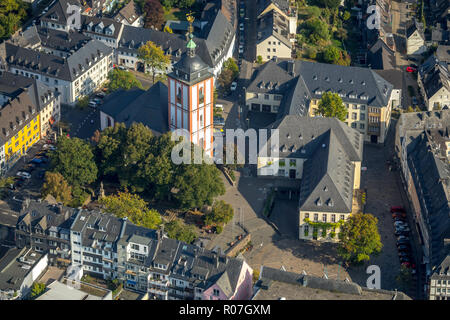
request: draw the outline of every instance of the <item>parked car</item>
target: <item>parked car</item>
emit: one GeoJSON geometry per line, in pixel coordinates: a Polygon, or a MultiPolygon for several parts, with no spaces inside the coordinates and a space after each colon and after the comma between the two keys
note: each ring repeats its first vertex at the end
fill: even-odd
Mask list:
{"type": "Polygon", "coordinates": [[[17,176],[22,177],[26,179],[30,179],[31,178],[31,174],[27,172],[23,171],[20,171],[16,173],[17,176]]]}
{"type": "Polygon", "coordinates": [[[408,262],[404,261],[406,262],[403,262],[400,264],[408,268],[413,269],[412,272],[413,274],[417,273],[415,271],[415,267],[416,267],[414,263],[408,262]]]}
{"type": "Polygon", "coordinates": [[[224,126],[225,124],[224,118],[222,117],[215,116],[214,118],[213,116],[213,124],[218,126],[224,126]]]}
{"type": "Polygon", "coordinates": [[[401,263],[408,262],[409,262],[412,260],[408,257],[404,256],[400,256],[399,259],[401,263]]]}
{"type": "Polygon", "coordinates": [[[406,227],[408,226],[406,222],[403,220],[398,220],[394,221],[394,226],[402,226],[406,227]]]}
{"type": "Polygon", "coordinates": [[[409,233],[411,230],[410,231],[409,227],[405,226],[399,226],[395,228],[396,232],[405,232],[409,233]]]}
{"type": "Polygon", "coordinates": [[[401,206],[391,206],[390,211],[392,212],[390,213],[401,212],[406,212],[406,210],[401,206]]]}
{"type": "Polygon", "coordinates": [[[418,66],[415,64],[410,64],[410,66],[411,68],[418,69],[418,66]]]}
{"type": "Polygon", "coordinates": [[[409,237],[404,235],[401,235],[397,237],[397,239],[398,241],[403,240],[408,240],[409,242],[409,237]]]}
{"type": "Polygon", "coordinates": [[[398,216],[394,216],[393,218],[394,222],[400,221],[402,222],[406,222],[406,219],[404,217],[400,216],[396,215],[398,216]]]}
{"type": "Polygon", "coordinates": [[[97,91],[96,96],[102,99],[106,96],[106,93],[105,93],[101,91],[99,92],[98,93],[97,91]]]}
{"type": "Polygon", "coordinates": [[[245,39],[243,34],[241,33],[239,37],[239,41],[242,45],[244,43],[245,39]]]}
{"type": "Polygon", "coordinates": [[[238,48],[239,54],[242,54],[244,51],[244,46],[243,45],[239,45],[239,50],[238,48]]]}
{"type": "Polygon", "coordinates": [[[242,21],[239,26],[239,30],[242,31],[244,31],[244,24],[242,21]]]}
{"type": "Polygon", "coordinates": [[[398,237],[399,236],[407,236],[409,235],[409,231],[400,230],[396,230],[394,234],[398,237]]]}
{"type": "Polygon", "coordinates": [[[407,244],[409,245],[410,241],[405,239],[400,239],[402,240],[397,240],[397,246],[398,246],[402,245],[407,244]]]}
{"type": "Polygon", "coordinates": [[[102,104],[103,101],[101,101],[103,100],[97,97],[91,100],[93,101],[98,105],[102,104]]]}
{"type": "Polygon", "coordinates": [[[406,68],[406,72],[411,73],[417,72],[417,69],[409,66],[406,68]]]}
{"type": "Polygon", "coordinates": [[[397,213],[393,213],[392,216],[394,219],[398,217],[399,218],[406,218],[406,213],[400,212],[395,212],[397,213]]]}
{"type": "Polygon", "coordinates": [[[119,69],[124,71],[128,69],[122,66],[118,66],[119,69]]]}
{"type": "Polygon", "coordinates": [[[34,157],[36,158],[34,158],[28,163],[33,164],[34,164],[38,165],[42,163],[43,163],[43,162],[42,158],[34,157]]]}
{"type": "Polygon", "coordinates": [[[418,101],[416,97],[414,95],[412,98],[412,103],[413,105],[417,105],[418,103],[418,101]]]}
{"type": "Polygon", "coordinates": [[[98,104],[96,104],[98,103],[92,100],[90,102],[89,100],[88,106],[94,108],[96,108],[98,104]]]}
{"type": "Polygon", "coordinates": [[[397,246],[397,248],[399,251],[410,252],[411,248],[409,244],[401,244],[397,246]]]}
{"type": "Polygon", "coordinates": [[[244,18],[245,14],[245,9],[241,7],[240,10],[240,17],[243,18],[244,18]]]}
{"type": "Polygon", "coordinates": [[[235,91],[237,88],[237,82],[232,82],[230,88],[231,91],[235,91]]]}
{"type": "Polygon", "coordinates": [[[405,256],[409,257],[410,255],[410,253],[408,252],[403,251],[399,251],[398,254],[400,256],[405,256]]]}

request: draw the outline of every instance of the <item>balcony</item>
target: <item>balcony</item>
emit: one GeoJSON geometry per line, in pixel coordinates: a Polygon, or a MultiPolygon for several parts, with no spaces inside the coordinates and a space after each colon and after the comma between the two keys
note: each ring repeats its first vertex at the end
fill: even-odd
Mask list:
{"type": "Polygon", "coordinates": [[[166,279],[150,278],[148,280],[149,284],[151,284],[166,285],[164,286],[168,285],[169,281],[166,279]]]}

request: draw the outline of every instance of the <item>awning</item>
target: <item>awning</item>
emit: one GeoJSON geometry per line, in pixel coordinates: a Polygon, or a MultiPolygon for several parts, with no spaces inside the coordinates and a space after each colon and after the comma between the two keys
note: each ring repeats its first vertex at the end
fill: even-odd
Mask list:
{"type": "Polygon", "coordinates": [[[56,260],[60,262],[66,263],[70,264],[71,262],[71,260],[62,258],[57,258],[56,260]]]}

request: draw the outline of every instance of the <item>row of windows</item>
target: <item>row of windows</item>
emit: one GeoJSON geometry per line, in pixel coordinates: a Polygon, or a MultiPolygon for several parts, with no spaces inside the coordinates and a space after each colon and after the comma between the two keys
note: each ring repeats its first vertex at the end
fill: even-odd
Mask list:
{"type": "MultiPolygon", "coordinates": [[[[327,220],[328,214],[322,214],[322,222],[327,222],[327,220]]],[[[331,222],[334,223],[336,222],[336,214],[331,214],[331,222]]],[[[316,212],[314,215],[314,222],[318,222],[319,216],[318,212],[317,214],[316,212]]],[[[340,219],[338,220],[345,220],[345,215],[340,215],[340,219]]],[[[308,218],[309,220],[309,213],[305,213],[305,219],[308,218]]]]}

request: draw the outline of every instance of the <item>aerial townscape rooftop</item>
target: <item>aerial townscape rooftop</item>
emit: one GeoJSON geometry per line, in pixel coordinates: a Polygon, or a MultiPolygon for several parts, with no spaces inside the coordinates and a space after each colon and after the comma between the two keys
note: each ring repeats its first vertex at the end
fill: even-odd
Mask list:
{"type": "MultiPolygon", "coordinates": [[[[299,1],[289,0],[9,0],[0,6],[0,300],[187,300],[182,308],[156,304],[169,318],[186,315],[213,317],[220,314],[205,301],[242,301],[244,315],[269,313],[279,319],[281,300],[391,300],[397,310],[397,300],[450,300],[450,3],[444,0],[368,0],[352,1],[324,0],[299,1]]],[[[236,309],[225,303],[224,316],[236,316],[236,309]]]]}

